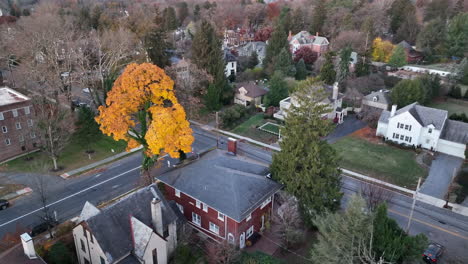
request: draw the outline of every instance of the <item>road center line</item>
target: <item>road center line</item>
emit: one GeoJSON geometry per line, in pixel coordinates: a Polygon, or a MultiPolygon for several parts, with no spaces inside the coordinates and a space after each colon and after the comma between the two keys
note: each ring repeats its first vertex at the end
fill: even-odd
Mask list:
{"type": "MultiPolygon", "coordinates": [[[[134,168],[120,174],[108,179],[94,185],[82,190],[68,196],[56,201],[46,205],[46,207],[50,207],[51,206],[59,203],[78,195],[91,189],[106,183],[110,181],[120,177],[128,173],[141,168],[141,166],[139,166],[134,168]]],[[[43,207],[42,207],[28,213],[11,220],[4,223],[0,225],[0,227],[2,227],[6,225],[16,221],[27,216],[35,213],[43,209],[43,207]]]]}

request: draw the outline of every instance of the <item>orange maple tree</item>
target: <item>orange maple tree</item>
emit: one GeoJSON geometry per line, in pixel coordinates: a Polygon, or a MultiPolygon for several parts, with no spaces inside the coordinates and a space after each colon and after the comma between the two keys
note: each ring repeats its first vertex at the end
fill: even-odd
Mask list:
{"type": "Polygon", "coordinates": [[[112,90],[108,93],[105,106],[98,107],[99,115],[95,118],[102,132],[107,135],[111,136],[116,140],[123,140],[127,142],[127,150],[143,145],[144,155],[143,168],[147,172],[162,153],[166,153],[175,158],[180,157],[180,152],[190,152],[194,138],[183,108],[178,102],[174,92],[174,82],[161,68],[149,63],[137,64],[133,63],[128,65],[120,76],[115,82],[112,90]]]}

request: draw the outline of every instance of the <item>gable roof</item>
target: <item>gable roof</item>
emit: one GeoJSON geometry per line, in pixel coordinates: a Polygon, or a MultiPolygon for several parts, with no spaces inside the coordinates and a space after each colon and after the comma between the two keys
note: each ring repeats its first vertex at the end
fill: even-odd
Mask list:
{"type": "Polygon", "coordinates": [[[139,259],[143,259],[146,247],[150,240],[153,230],[149,227],[140,221],[136,218],[132,216],[131,217],[131,228],[134,245],[134,253],[139,259]]]}
{"type": "Polygon", "coordinates": [[[300,31],[300,32],[293,36],[292,36],[290,41],[296,41],[300,44],[307,44],[324,45],[329,44],[328,40],[324,37],[311,35],[308,31],[300,31]]]}
{"type": "Polygon", "coordinates": [[[165,231],[168,225],[177,219],[177,215],[174,213],[172,208],[154,184],[141,189],[123,198],[119,201],[101,210],[100,213],[84,221],[95,237],[110,263],[127,255],[134,249],[132,237],[133,236],[130,224],[131,215],[140,222],[148,227],[152,227],[151,208],[150,204],[154,197],[161,200],[163,227],[165,231]],[[157,198],[153,193],[157,194],[157,198]]]}
{"type": "Polygon", "coordinates": [[[249,82],[247,83],[240,83],[236,86],[238,87],[236,90],[237,94],[239,91],[239,89],[243,87],[247,92],[247,94],[246,95],[252,98],[255,98],[266,94],[268,91],[262,87],[253,83],[249,82]]]}
{"type": "Polygon", "coordinates": [[[246,158],[237,156],[233,156],[219,149],[215,149],[207,153],[197,160],[185,166],[166,173],[158,177],[160,181],[206,204],[216,210],[239,222],[243,220],[256,208],[270,196],[280,189],[281,185],[266,177],[268,173],[268,167],[254,163],[246,158]]]}
{"type": "Polygon", "coordinates": [[[440,138],[444,139],[445,140],[451,141],[463,144],[468,144],[468,123],[452,120],[447,120],[443,131],[440,138]]]}
{"type": "MultiPolygon", "coordinates": [[[[431,124],[438,130],[442,130],[442,129],[447,118],[448,112],[445,110],[438,109],[422,106],[415,102],[400,109],[396,111],[395,116],[396,116],[405,112],[409,112],[424,128],[431,124]]],[[[382,112],[378,122],[388,123],[388,119],[390,118],[390,112],[386,110],[382,112]]]]}
{"type": "Polygon", "coordinates": [[[391,105],[389,94],[388,96],[388,91],[384,90],[380,90],[371,93],[363,97],[368,101],[373,101],[374,97],[378,98],[377,99],[377,102],[389,105],[390,103],[391,105]]]}

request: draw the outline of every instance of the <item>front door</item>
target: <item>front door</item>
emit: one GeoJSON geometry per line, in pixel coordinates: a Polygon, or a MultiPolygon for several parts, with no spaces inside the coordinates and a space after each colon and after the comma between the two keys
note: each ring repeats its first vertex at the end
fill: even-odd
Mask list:
{"type": "Polygon", "coordinates": [[[245,247],[245,232],[243,232],[240,236],[240,247],[241,249],[245,247]]]}

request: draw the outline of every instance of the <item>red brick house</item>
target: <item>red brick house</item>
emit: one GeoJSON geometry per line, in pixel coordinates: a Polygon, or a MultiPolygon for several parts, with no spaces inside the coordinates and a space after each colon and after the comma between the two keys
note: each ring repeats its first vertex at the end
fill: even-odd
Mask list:
{"type": "Polygon", "coordinates": [[[401,41],[398,45],[403,47],[405,51],[406,55],[406,58],[407,62],[411,64],[421,62],[419,61],[423,60],[424,56],[421,52],[416,51],[409,43],[405,41],[401,41]]]}
{"type": "Polygon", "coordinates": [[[313,52],[317,54],[317,58],[328,51],[329,42],[327,38],[318,35],[317,32],[315,36],[306,31],[302,31],[293,36],[291,32],[289,32],[288,40],[289,42],[291,53],[293,54],[302,47],[306,47],[310,48],[313,52]]]}
{"type": "Polygon", "coordinates": [[[36,149],[38,137],[35,132],[34,111],[32,104],[31,99],[16,91],[7,87],[0,87],[0,161],[5,160],[30,151],[36,149]]]}
{"type": "Polygon", "coordinates": [[[263,229],[271,217],[274,195],[282,186],[270,179],[267,167],[245,157],[235,155],[235,141],[230,141],[231,152],[216,149],[209,152],[185,166],[163,174],[158,179],[164,184],[166,199],[175,201],[180,210],[192,226],[219,241],[225,240],[244,248],[249,237],[263,229]]]}

